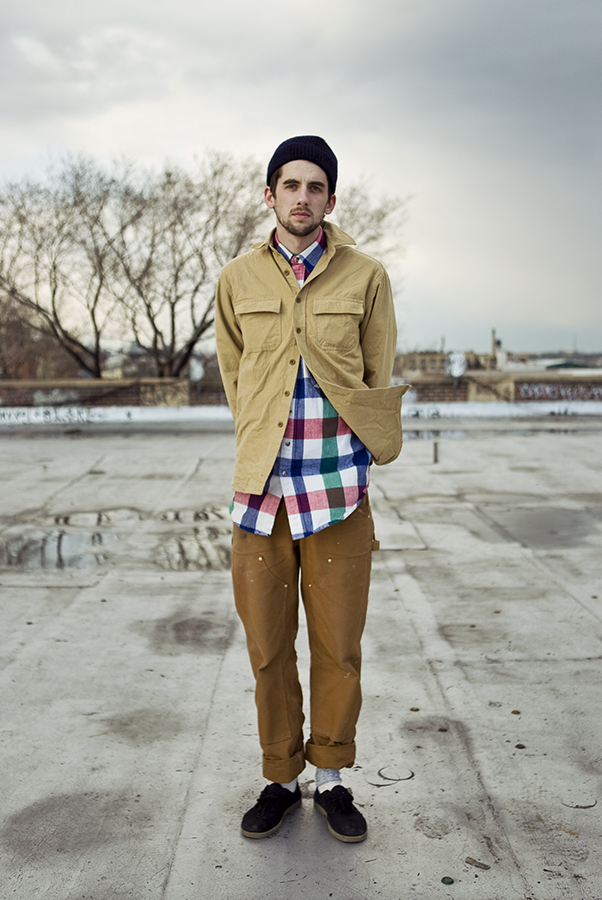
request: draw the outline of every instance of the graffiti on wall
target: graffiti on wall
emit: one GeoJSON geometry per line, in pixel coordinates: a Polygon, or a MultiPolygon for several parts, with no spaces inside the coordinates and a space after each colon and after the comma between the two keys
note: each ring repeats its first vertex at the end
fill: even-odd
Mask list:
{"type": "Polygon", "coordinates": [[[551,401],[555,400],[576,401],[602,401],[602,384],[594,383],[577,383],[573,384],[564,382],[525,382],[517,384],[519,400],[542,400],[551,401]]]}
{"type": "Polygon", "coordinates": [[[86,424],[101,421],[106,417],[103,411],[97,408],[71,406],[69,407],[0,407],[0,424],[25,425],[51,424],[66,425],[86,424]]]}

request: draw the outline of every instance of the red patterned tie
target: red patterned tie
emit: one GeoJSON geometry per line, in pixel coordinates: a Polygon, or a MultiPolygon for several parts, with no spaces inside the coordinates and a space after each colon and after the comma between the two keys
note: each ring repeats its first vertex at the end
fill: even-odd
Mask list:
{"type": "Polygon", "coordinates": [[[297,281],[303,283],[308,275],[308,271],[306,267],[302,256],[298,255],[292,257],[290,263],[297,281]]]}

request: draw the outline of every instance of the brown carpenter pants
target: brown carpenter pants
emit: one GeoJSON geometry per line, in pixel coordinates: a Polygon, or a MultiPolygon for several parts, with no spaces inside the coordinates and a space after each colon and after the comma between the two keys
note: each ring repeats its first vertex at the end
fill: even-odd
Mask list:
{"type": "Polygon", "coordinates": [[[250,534],[234,524],[232,566],[235,603],[246,632],[248,650],[255,679],[259,737],[263,753],[263,774],[269,781],[290,782],[304,770],[306,760],[320,768],[352,767],[355,757],[355,728],[361,705],[360,671],[361,659],[360,643],[366,617],[372,549],[377,546],[367,494],[358,507],[347,519],[300,540],[292,540],[284,503],[280,504],[271,537],[250,534]],[[308,627],[310,654],[310,700],[311,734],[304,749],[303,742],[303,704],[297,669],[295,643],[298,627],[298,598],[299,574],[308,627]]]}

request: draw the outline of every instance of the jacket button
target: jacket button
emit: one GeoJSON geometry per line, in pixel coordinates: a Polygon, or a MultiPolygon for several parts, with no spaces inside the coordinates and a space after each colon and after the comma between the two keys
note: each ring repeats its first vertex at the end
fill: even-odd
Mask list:
{"type": "Polygon", "coordinates": [[[296,360],[295,359],[291,359],[290,362],[291,365],[295,365],[296,364],[296,360]]]}
{"type": "Polygon", "coordinates": [[[296,327],[296,333],[301,333],[302,329],[298,327],[297,329],[296,327]]]}
{"type": "Polygon", "coordinates": [[[290,396],[290,391],[286,390],[284,393],[284,394],[286,397],[290,396]]]}
{"type": "Polygon", "coordinates": [[[283,427],[283,422],[278,422],[278,427],[283,427]]]}
{"type": "Polygon", "coordinates": [[[286,277],[290,277],[291,274],[291,270],[285,270],[285,275],[286,277]]]}
{"type": "Polygon", "coordinates": [[[296,301],[297,303],[301,303],[301,298],[297,298],[296,301]]]}

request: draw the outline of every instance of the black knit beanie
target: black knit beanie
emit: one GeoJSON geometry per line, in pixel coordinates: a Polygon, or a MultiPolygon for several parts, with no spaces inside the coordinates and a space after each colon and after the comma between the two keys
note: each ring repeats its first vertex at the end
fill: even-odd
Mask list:
{"type": "Polygon", "coordinates": [[[299,159],[307,160],[319,166],[325,173],[329,182],[330,190],[334,193],[336,186],[338,165],[336,157],[330,147],[320,136],[304,135],[290,138],[281,143],[274,153],[268,165],[266,182],[269,185],[272,176],[277,169],[289,162],[299,159]]]}

